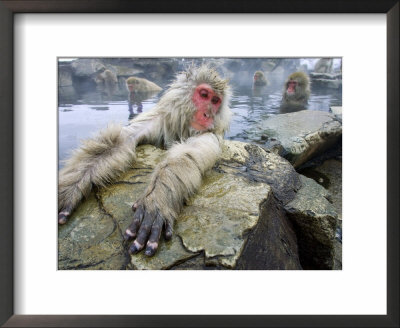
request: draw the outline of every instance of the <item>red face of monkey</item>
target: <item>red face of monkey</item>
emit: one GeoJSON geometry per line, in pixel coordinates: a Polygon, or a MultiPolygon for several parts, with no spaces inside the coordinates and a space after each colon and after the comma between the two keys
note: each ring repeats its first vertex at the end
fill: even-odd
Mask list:
{"type": "Polygon", "coordinates": [[[197,86],[195,90],[193,95],[192,100],[197,110],[194,115],[191,124],[193,128],[199,131],[203,131],[213,126],[214,121],[214,117],[217,113],[220,107],[222,101],[222,97],[216,94],[208,84],[203,83],[197,86]]]}
{"type": "Polygon", "coordinates": [[[290,80],[287,84],[287,92],[288,94],[292,94],[295,93],[297,84],[298,83],[294,80],[290,80]]]}

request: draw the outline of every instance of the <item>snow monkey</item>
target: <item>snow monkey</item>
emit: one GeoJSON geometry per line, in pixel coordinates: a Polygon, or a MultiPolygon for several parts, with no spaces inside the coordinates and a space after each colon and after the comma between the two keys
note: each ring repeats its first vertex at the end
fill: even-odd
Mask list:
{"type": "Polygon", "coordinates": [[[260,71],[256,71],[254,74],[253,81],[253,86],[258,86],[256,87],[264,86],[268,85],[268,82],[266,78],[265,77],[264,73],[260,71]]]}
{"type": "Polygon", "coordinates": [[[163,89],[156,84],[143,78],[133,77],[129,77],[126,81],[126,87],[129,92],[128,101],[128,107],[130,115],[129,118],[134,118],[133,105],[137,104],[137,112],[140,113],[142,112],[142,101],[149,98],[163,89]]]}
{"type": "Polygon", "coordinates": [[[163,89],[160,87],[156,84],[143,78],[133,77],[129,77],[126,81],[126,85],[129,92],[147,92],[160,91],[163,89]]]}
{"type": "Polygon", "coordinates": [[[308,102],[310,94],[310,83],[309,78],[307,74],[303,72],[295,72],[290,75],[284,85],[284,89],[282,101],[282,107],[286,109],[288,108],[297,109],[304,109],[308,102]]]}
{"type": "Polygon", "coordinates": [[[319,73],[330,73],[332,72],[333,60],[332,58],[320,58],[316,63],[314,68],[314,72],[319,73]]]}
{"type": "Polygon", "coordinates": [[[118,80],[116,74],[109,70],[103,67],[100,71],[100,72],[95,79],[100,91],[106,93],[108,97],[111,97],[115,92],[117,88],[118,84],[118,80]]]}
{"type": "Polygon", "coordinates": [[[85,141],[66,162],[65,166],[59,173],[59,184],[58,189],[59,211],[58,222],[63,225],[84,196],[87,197],[91,191],[92,185],[103,186],[111,182],[121,173],[128,168],[135,156],[135,147],[141,144],[152,144],[169,149],[164,160],[158,164],[152,174],[150,182],[145,191],[132,207],[134,212],[132,224],[125,230],[124,239],[133,241],[129,249],[130,253],[134,254],[145,248],[145,255],[152,256],[156,252],[162,230],[166,239],[171,239],[174,220],[179,214],[185,200],[195,193],[201,184],[203,173],[214,165],[219,156],[224,133],[229,127],[231,112],[228,106],[230,95],[230,91],[227,80],[222,79],[214,69],[205,65],[198,68],[193,67],[182,73],[178,74],[176,80],[151,110],[141,114],[131,121],[128,126],[122,127],[111,125],[96,137],[85,141]]]}

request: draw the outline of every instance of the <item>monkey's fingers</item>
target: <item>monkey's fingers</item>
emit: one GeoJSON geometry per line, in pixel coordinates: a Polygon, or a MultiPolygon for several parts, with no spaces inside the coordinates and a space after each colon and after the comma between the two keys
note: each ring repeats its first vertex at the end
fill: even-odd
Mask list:
{"type": "Polygon", "coordinates": [[[157,214],[157,216],[153,223],[151,230],[151,233],[148,241],[146,245],[146,248],[145,255],[149,256],[153,256],[156,252],[159,244],[159,241],[161,233],[163,226],[163,221],[164,221],[160,214],[157,214]]]}
{"type": "Polygon", "coordinates": [[[140,226],[143,219],[145,213],[144,206],[142,205],[138,205],[134,214],[132,223],[131,224],[126,230],[124,234],[124,240],[129,240],[135,238],[137,234],[137,232],[140,226]]]}
{"type": "Polygon", "coordinates": [[[168,220],[164,220],[164,237],[166,240],[170,240],[172,237],[173,233],[172,224],[168,220]]]}
{"type": "Polygon", "coordinates": [[[139,205],[138,202],[136,202],[131,206],[133,207],[131,207],[133,212],[135,212],[137,209],[139,205]]]}
{"type": "Polygon", "coordinates": [[[147,239],[148,239],[154,219],[154,215],[148,212],[145,212],[144,218],[142,223],[141,224],[138,232],[137,237],[130,247],[129,251],[131,254],[135,254],[142,250],[147,239]]]}
{"type": "Polygon", "coordinates": [[[70,212],[66,211],[61,211],[58,215],[58,223],[61,224],[65,224],[67,221],[70,214],[70,212]]]}

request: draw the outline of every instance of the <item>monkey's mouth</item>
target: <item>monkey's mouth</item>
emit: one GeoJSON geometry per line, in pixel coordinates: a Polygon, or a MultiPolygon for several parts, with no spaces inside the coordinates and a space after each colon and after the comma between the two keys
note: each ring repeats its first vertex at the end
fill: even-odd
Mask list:
{"type": "Polygon", "coordinates": [[[289,83],[287,90],[287,93],[290,94],[295,93],[296,89],[296,84],[294,83],[289,83]]]}
{"type": "Polygon", "coordinates": [[[214,128],[214,124],[212,123],[208,124],[204,124],[204,125],[197,123],[199,122],[192,121],[191,123],[191,127],[197,131],[201,131],[212,130],[214,128]]]}

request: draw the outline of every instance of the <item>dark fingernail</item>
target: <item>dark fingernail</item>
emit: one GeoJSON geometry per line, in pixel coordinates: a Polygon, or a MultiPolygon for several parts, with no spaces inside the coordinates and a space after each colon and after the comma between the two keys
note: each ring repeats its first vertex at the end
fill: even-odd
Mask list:
{"type": "Polygon", "coordinates": [[[67,221],[67,217],[64,215],[60,215],[58,219],[58,223],[61,224],[65,224],[67,221]]]}
{"type": "Polygon", "coordinates": [[[136,247],[135,245],[131,245],[131,247],[129,249],[129,253],[133,255],[134,254],[138,253],[139,251],[136,247]]]}
{"type": "Polygon", "coordinates": [[[149,256],[153,256],[156,252],[158,247],[158,243],[156,242],[148,242],[147,245],[145,253],[145,255],[149,256]]]}
{"type": "Polygon", "coordinates": [[[166,240],[170,240],[172,237],[172,232],[166,232],[164,236],[166,240]]]}
{"type": "Polygon", "coordinates": [[[132,244],[129,250],[129,251],[132,255],[138,253],[143,247],[143,245],[141,245],[135,240],[132,244]]]}
{"type": "Polygon", "coordinates": [[[68,218],[69,214],[70,216],[70,211],[64,210],[60,212],[59,211],[58,218],[58,223],[61,224],[65,224],[67,222],[68,218]]]}
{"type": "Polygon", "coordinates": [[[147,248],[145,252],[145,255],[148,256],[153,256],[155,254],[156,250],[151,248],[147,248]]]}

